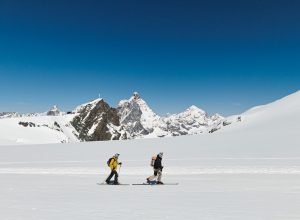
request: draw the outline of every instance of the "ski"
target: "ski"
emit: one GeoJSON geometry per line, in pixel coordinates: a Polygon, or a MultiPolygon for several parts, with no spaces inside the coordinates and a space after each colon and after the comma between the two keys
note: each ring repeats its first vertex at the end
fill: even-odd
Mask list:
{"type": "Polygon", "coordinates": [[[114,186],[126,186],[127,185],[127,186],[131,184],[114,184],[101,183],[97,183],[97,185],[101,185],[114,186]]]}
{"type": "Polygon", "coordinates": [[[179,183],[171,183],[157,184],[153,184],[149,183],[151,184],[147,183],[139,183],[135,184],[131,184],[134,185],[147,185],[152,186],[157,185],[158,186],[163,185],[161,186],[166,185],[179,185],[179,183]]]}

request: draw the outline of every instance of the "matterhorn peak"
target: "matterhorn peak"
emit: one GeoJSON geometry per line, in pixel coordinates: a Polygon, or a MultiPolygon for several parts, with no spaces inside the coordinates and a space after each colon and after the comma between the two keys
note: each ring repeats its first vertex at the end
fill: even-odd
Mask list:
{"type": "Polygon", "coordinates": [[[148,134],[152,132],[155,125],[159,121],[160,117],[154,113],[144,100],[140,97],[139,93],[135,92],[134,92],[132,98],[131,96],[129,100],[124,100],[120,101],[118,107],[118,111],[120,119],[120,124],[124,125],[125,129],[130,135],[131,137],[148,134]]]}
{"type": "Polygon", "coordinates": [[[131,96],[129,100],[122,100],[125,101],[130,102],[143,103],[144,101],[141,97],[139,93],[138,92],[134,92],[132,96],[131,96]]]}
{"type": "Polygon", "coordinates": [[[140,96],[138,92],[134,92],[133,94],[133,98],[136,99],[140,99],[140,96]]]}

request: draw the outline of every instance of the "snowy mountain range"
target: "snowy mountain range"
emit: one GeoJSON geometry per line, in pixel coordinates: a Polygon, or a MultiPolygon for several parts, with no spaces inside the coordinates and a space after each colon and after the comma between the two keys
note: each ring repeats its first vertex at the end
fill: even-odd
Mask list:
{"type": "Polygon", "coordinates": [[[42,116],[54,116],[65,115],[65,113],[60,111],[56,105],[54,105],[49,111],[41,113],[32,113],[22,114],[15,112],[0,112],[0,119],[9,118],[16,118],[25,117],[42,116]]]}
{"type": "Polygon", "coordinates": [[[192,106],[183,112],[178,114],[174,114],[166,117],[161,117],[156,114],[139,95],[138,93],[134,93],[132,97],[128,100],[124,100],[120,101],[117,109],[120,117],[120,122],[123,128],[126,133],[128,138],[132,138],[144,136],[151,137],[180,136],[179,135],[197,134],[210,131],[212,129],[214,129],[218,126],[223,122],[224,118],[218,115],[215,115],[211,117],[207,115],[204,111],[200,109],[195,106],[192,106]]]}
{"type": "Polygon", "coordinates": [[[162,117],[156,114],[140,96],[136,91],[130,99],[120,101],[117,108],[112,108],[102,99],[97,99],[91,102],[79,106],[73,111],[75,115],[71,122],[72,125],[79,134],[78,138],[81,141],[112,140],[156,137],[175,136],[191,134],[197,134],[210,131],[214,129],[219,129],[225,119],[218,115],[210,117],[202,110],[194,106],[181,113],[168,116],[169,117],[162,117]]]}
{"type": "Polygon", "coordinates": [[[280,112],[280,109],[290,105],[297,106],[298,100],[290,97],[299,97],[300,91],[278,101],[265,106],[256,107],[240,115],[231,116],[226,119],[218,114],[210,116],[204,111],[195,106],[191,106],[183,112],[162,117],[156,114],[140,96],[136,91],[130,99],[120,101],[117,108],[113,108],[102,99],[97,99],[87,103],[78,106],[71,112],[66,113],[61,111],[55,106],[48,111],[43,113],[19,114],[15,112],[0,113],[0,144],[30,144],[53,143],[64,143],[84,141],[119,140],[142,138],[167,137],[186,135],[191,135],[205,133],[211,133],[229,126],[232,129],[243,124],[260,119],[267,118],[275,112],[280,112]],[[284,103],[284,105],[277,106],[277,102],[284,103]],[[263,114],[263,118],[257,116],[263,114]]]}

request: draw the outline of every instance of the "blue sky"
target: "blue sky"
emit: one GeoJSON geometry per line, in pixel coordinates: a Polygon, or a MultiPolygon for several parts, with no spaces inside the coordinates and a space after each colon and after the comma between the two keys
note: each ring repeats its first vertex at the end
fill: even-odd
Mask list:
{"type": "Polygon", "coordinates": [[[194,104],[210,113],[218,112],[225,115],[240,113],[253,106],[268,103],[300,89],[300,1],[255,0],[235,1],[230,0],[194,1],[143,1],[139,0],[133,1],[86,0],[82,1],[32,1],[0,0],[0,111],[15,111],[22,112],[45,111],[55,103],[65,111],[72,109],[77,105],[98,97],[99,93],[111,106],[116,106],[119,100],[129,98],[134,91],[138,91],[154,110],[160,114],[179,112],[194,104]]]}

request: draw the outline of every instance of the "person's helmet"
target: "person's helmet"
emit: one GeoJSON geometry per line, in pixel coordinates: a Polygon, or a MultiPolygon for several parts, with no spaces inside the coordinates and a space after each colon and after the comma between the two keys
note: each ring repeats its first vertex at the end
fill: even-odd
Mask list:
{"type": "Polygon", "coordinates": [[[161,158],[163,157],[163,152],[161,152],[157,155],[161,158]]]}
{"type": "Polygon", "coordinates": [[[118,153],[117,153],[113,156],[116,158],[118,158],[120,154],[118,153]]]}

